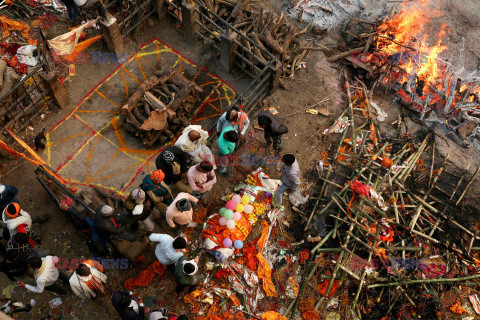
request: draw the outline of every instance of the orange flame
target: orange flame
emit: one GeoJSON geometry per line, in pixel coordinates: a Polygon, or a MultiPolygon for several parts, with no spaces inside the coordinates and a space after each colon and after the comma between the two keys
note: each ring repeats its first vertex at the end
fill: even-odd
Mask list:
{"type": "Polygon", "coordinates": [[[399,64],[409,75],[415,70],[419,79],[425,81],[426,84],[438,85],[437,80],[443,78],[442,69],[438,64],[438,55],[448,47],[442,44],[442,39],[447,32],[446,25],[443,25],[438,35],[438,39],[433,47],[426,45],[426,35],[422,35],[425,26],[431,19],[425,16],[425,12],[432,14],[438,12],[429,7],[430,0],[420,0],[411,5],[411,1],[402,3],[402,11],[392,18],[383,22],[378,28],[379,34],[379,49],[389,55],[397,54],[402,55],[402,59],[399,64]],[[405,58],[404,54],[413,51],[421,56],[417,61],[411,61],[414,59],[405,58]]]}

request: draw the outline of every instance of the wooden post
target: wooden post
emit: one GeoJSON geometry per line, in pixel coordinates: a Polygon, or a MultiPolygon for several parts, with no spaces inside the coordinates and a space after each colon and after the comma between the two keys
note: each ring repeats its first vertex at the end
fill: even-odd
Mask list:
{"type": "Polygon", "coordinates": [[[68,106],[69,102],[68,96],[66,91],[63,85],[58,78],[55,71],[45,74],[40,76],[44,81],[48,93],[53,99],[59,108],[62,109],[68,106]]]}
{"type": "Polygon", "coordinates": [[[222,33],[220,36],[220,58],[222,67],[229,72],[231,72],[234,66],[235,54],[236,49],[237,51],[237,46],[233,40],[237,34],[232,34],[232,36],[228,36],[227,34],[222,33]]]}
{"type": "Polygon", "coordinates": [[[101,19],[99,24],[110,52],[117,54],[117,56],[125,51],[123,41],[123,37],[120,31],[120,29],[116,18],[111,15],[107,13],[107,19],[101,19]]]}
{"type": "Polygon", "coordinates": [[[199,28],[198,22],[199,18],[198,5],[183,0],[181,7],[182,13],[182,20],[183,30],[188,40],[193,43],[195,42],[196,33],[199,28]]]}
{"type": "Polygon", "coordinates": [[[154,0],[153,5],[157,15],[157,18],[160,20],[158,21],[163,21],[166,15],[167,8],[166,4],[166,0],[154,0]]]}

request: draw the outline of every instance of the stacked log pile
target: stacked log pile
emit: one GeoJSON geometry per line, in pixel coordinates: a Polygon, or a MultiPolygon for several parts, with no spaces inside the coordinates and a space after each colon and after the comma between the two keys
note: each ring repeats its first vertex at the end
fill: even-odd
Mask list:
{"type": "Polygon", "coordinates": [[[188,126],[194,114],[194,110],[199,100],[198,94],[204,91],[192,81],[190,81],[177,71],[168,65],[166,61],[162,59],[158,62],[158,67],[155,75],[144,81],[123,107],[123,112],[125,116],[124,127],[126,131],[140,138],[146,147],[150,147],[163,144],[174,139],[174,138],[184,127],[188,126]]]}
{"type": "MultiPolygon", "coordinates": [[[[211,30],[207,31],[201,28],[200,32],[210,38],[212,33],[219,32],[211,22],[223,27],[225,22],[251,39],[253,43],[239,36],[236,32],[229,28],[229,36],[240,44],[234,49],[243,56],[248,58],[259,69],[253,70],[255,76],[274,56],[281,62],[283,69],[281,74],[282,78],[294,78],[295,71],[300,65],[310,50],[330,50],[326,48],[314,48],[306,41],[299,37],[310,28],[310,23],[303,29],[299,29],[289,22],[288,18],[272,11],[261,8],[254,3],[257,1],[245,0],[197,0],[209,10],[205,13],[209,18],[200,17],[200,24],[211,30]],[[215,17],[212,13],[221,18],[223,21],[215,17]],[[271,55],[266,54],[265,51],[271,53],[271,55]]],[[[180,18],[182,13],[171,5],[168,9],[180,18]]],[[[171,1],[178,7],[181,1],[171,1]]],[[[284,83],[280,82],[281,87],[286,87],[284,83]]]]}

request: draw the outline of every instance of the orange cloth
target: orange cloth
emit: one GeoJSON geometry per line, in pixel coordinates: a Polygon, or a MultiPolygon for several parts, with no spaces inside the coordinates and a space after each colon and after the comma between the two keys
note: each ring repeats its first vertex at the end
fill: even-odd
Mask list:
{"type": "Polygon", "coordinates": [[[352,204],[354,199],[357,194],[365,196],[368,199],[370,199],[370,188],[364,184],[356,180],[352,180],[354,181],[348,181],[349,184],[353,194],[347,207],[347,211],[350,216],[351,217],[352,217],[350,213],[350,208],[352,204]]]}
{"type": "Polygon", "coordinates": [[[382,160],[381,164],[384,168],[388,168],[387,169],[392,167],[394,163],[393,160],[392,160],[388,158],[384,157],[382,160]]]}
{"type": "Polygon", "coordinates": [[[267,296],[272,297],[276,297],[277,295],[276,291],[271,278],[271,268],[268,264],[262,253],[266,243],[269,227],[268,223],[264,220],[262,223],[262,228],[263,228],[261,236],[257,243],[258,247],[258,252],[256,256],[259,262],[258,271],[257,273],[259,278],[263,280],[263,288],[267,296]]]}
{"type": "Polygon", "coordinates": [[[0,26],[3,31],[2,39],[8,38],[11,34],[11,31],[19,31],[23,38],[30,42],[33,39],[30,39],[29,35],[30,31],[30,27],[26,23],[19,21],[9,19],[7,16],[0,16],[0,26]]]}
{"type": "Polygon", "coordinates": [[[192,308],[191,313],[196,314],[201,310],[201,306],[199,302],[196,301],[196,298],[202,295],[204,291],[204,288],[200,288],[200,289],[194,291],[184,296],[184,302],[187,304],[191,304],[192,306],[192,308]]]}
{"type": "Polygon", "coordinates": [[[263,313],[261,317],[262,320],[288,320],[287,318],[283,316],[276,312],[272,311],[268,311],[264,313],[263,313]]]}
{"type": "Polygon", "coordinates": [[[159,183],[163,181],[165,177],[165,175],[163,171],[159,169],[157,170],[155,170],[152,172],[150,177],[153,182],[155,183],[159,183]]]}
{"type": "Polygon", "coordinates": [[[124,284],[125,289],[130,290],[134,289],[136,287],[147,287],[152,281],[156,274],[163,275],[166,268],[166,266],[162,264],[158,261],[153,262],[148,268],[141,271],[136,277],[127,279],[124,284]]]}
{"type": "Polygon", "coordinates": [[[219,315],[211,315],[196,317],[193,319],[198,320],[225,320],[223,319],[232,320],[254,320],[245,318],[242,312],[238,312],[233,314],[231,313],[225,312],[219,315]]]}
{"type": "Polygon", "coordinates": [[[308,320],[321,320],[320,316],[319,315],[316,311],[312,310],[302,313],[302,315],[303,319],[308,320]]]}
{"type": "MultiPolygon", "coordinates": [[[[318,285],[317,289],[321,295],[326,295],[326,291],[330,282],[330,279],[326,279],[325,281],[318,285]]],[[[339,280],[334,280],[332,287],[329,294],[329,297],[332,297],[335,293],[336,290],[339,286],[339,280]]]]}
{"type": "Polygon", "coordinates": [[[457,301],[450,307],[450,311],[456,314],[461,314],[466,313],[466,309],[462,307],[459,301],[457,301]]]}
{"type": "Polygon", "coordinates": [[[77,56],[95,42],[103,37],[103,35],[99,35],[94,37],[93,37],[82,42],[77,44],[73,52],[68,55],[63,57],[63,59],[64,59],[72,63],[73,63],[77,56]]]}
{"type": "Polygon", "coordinates": [[[210,219],[208,222],[209,228],[202,231],[203,238],[208,238],[214,242],[220,247],[223,247],[223,241],[225,238],[229,238],[233,241],[238,240],[244,241],[250,233],[252,229],[252,226],[246,217],[246,215],[242,213],[240,219],[236,221],[236,226],[232,229],[228,229],[228,227],[220,225],[219,220],[221,216],[219,215],[210,219]]]}
{"type": "Polygon", "coordinates": [[[299,301],[298,309],[303,313],[314,309],[315,307],[316,300],[313,298],[307,298],[299,301]]]}
{"type": "Polygon", "coordinates": [[[258,239],[251,241],[244,245],[242,249],[243,260],[241,264],[246,266],[249,270],[256,272],[258,265],[258,261],[256,258],[257,251],[256,246],[258,239]]]}

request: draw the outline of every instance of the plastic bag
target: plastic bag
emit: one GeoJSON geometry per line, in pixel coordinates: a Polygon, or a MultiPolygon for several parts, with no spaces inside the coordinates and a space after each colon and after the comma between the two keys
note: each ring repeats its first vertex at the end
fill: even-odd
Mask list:
{"type": "Polygon", "coordinates": [[[17,51],[17,56],[19,60],[20,63],[23,63],[29,66],[36,66],[38,62],[36,58],[33,56],[33,52],[38,48],[34,45],[27,45],[25,46],[21,46],[17,51]]]}
{"type": "Polygon", "coordinates": [[[292,204],[293,205],[297,207],[307,202],[309,198],[309,195],[303,196],[302,191],[301,189],[298,189],[293,192],[289,194],[289,198],[292,204]]]}

